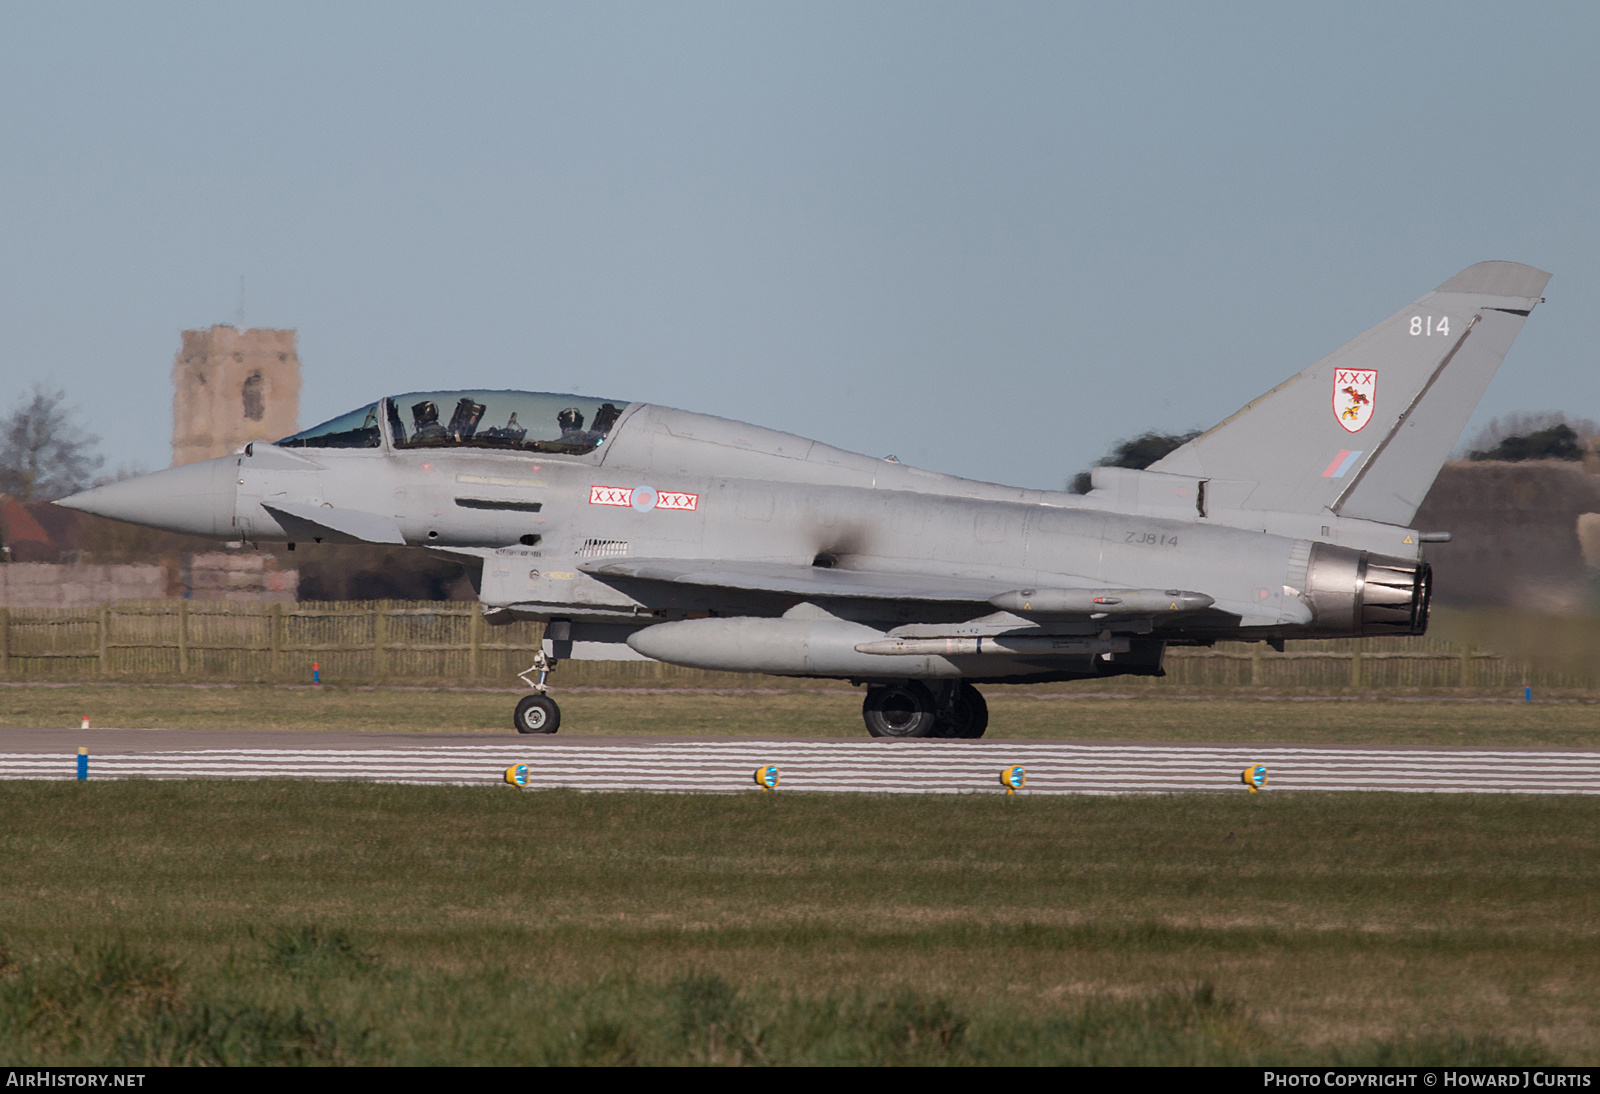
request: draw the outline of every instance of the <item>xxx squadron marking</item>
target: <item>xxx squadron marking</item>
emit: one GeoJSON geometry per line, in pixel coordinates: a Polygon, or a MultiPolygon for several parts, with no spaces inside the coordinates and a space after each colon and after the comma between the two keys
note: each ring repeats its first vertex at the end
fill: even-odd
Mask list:
{"type": "Polygon", "coordinates": [[[632,508],[641,512],[657,509],[684,511],[697,511],[699,495],[693,493],[660,491],[648,486],[628,488],[592,485],[589,498],[589,504],[632,508]]]}

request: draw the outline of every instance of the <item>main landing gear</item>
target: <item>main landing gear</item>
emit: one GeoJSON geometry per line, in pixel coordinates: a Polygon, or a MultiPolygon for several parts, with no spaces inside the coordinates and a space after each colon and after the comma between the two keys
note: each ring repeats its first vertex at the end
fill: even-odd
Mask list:
{"type": "Polygon", "coordinates": [[[898,683],[869,685],[863,705],[863,716],[868,732],[874,737],[899,738],[942,738],[975,739],[983,736],[988,722],[987,704],[978,689],[965,681],[939,681],[931,688],[917,679],[898,683]]]}
{"type": "Polygon", "coordinates": [[[548,694],[546,679],[553,666],[542,650],[536,656],[534,664],[518,675],[537,693],[523,697],[516,706],[513,722],[518,732],[524,734],[552,734],[558,731],[561,716],[559,706],[548,694]],[[529,673],[538,672],[537,681],[529,680],[529,673]]]}

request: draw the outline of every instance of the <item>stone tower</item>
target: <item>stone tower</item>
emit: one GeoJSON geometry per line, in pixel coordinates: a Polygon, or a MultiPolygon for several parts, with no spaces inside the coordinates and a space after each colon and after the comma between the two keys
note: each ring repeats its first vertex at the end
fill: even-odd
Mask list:
{"type": "Polygon", "coordinates": [[[275,440],[296,432],[301,381],[295,330],[251,329],[241,331],[228,324],[184,332],[172,372],[174,387],[172,448],[174,466],[230,454],[252,440],[275,440]]]}

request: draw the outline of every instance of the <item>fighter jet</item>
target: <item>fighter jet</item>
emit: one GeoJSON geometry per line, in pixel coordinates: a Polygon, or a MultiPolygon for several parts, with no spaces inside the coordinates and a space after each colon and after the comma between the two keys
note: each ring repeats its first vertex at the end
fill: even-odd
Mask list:
{"type": "Polygon", "coordinates": [[[59,503],[102,516],[215,539],[263,542],[403,544],[471,561],[487,621],[538,620],[548,627],[513,722],[521,733],[556,732],[561,711],[549,693],[549,671],[564,659],[650,659],[703,669],[845,679],[864,687],[863,721],[877,738],[978,738],[989,721],[980,685],[1161,674],[1165,649],[1227,642],[1424,633],[1431,579],[1420,545],[1449,536],[1410,527],[1421,501],[1551,275],[1513,262],[1485,262],[1469,268],[1143,471],[1096,467],[1088,494],[1014,488],[935,473],[766,428],[658,405],[565,394],[486,390],[429,391],[390,396],[274,443],[88,490],[59,503]]]}

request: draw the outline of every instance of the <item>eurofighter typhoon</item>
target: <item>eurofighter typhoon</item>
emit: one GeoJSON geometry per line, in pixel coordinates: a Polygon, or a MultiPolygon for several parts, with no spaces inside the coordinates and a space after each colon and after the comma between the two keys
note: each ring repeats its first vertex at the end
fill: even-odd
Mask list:
{"type": "Polygon", "coordinates": [[[1439,470],[1551,275],[1513,262],[1474,265],[1143,471],[1096,467],[1087,495],[1007,487],[930,472],[777,431],[663,406],[565,394],[486,390],[432,391],[389,396],[278,442],[88,490],[60,503],[89,513],[188,534],[253,542],[402,544],[468,558],[482,569],[478,586],[487,621],[541,620],[547,635],[513,722],[522,733],[555,732],[561,719],[546,676],[561,659],[650,659],[704,669],[846,679],[865,687],[863,718],[872,736],[976,738],[985,732],[988,710],[977,685],[1159,674],[1171,645],[1424,633],[1431,581],[1420,544],[1449,537],[1409,526],[1439,470]]]}

